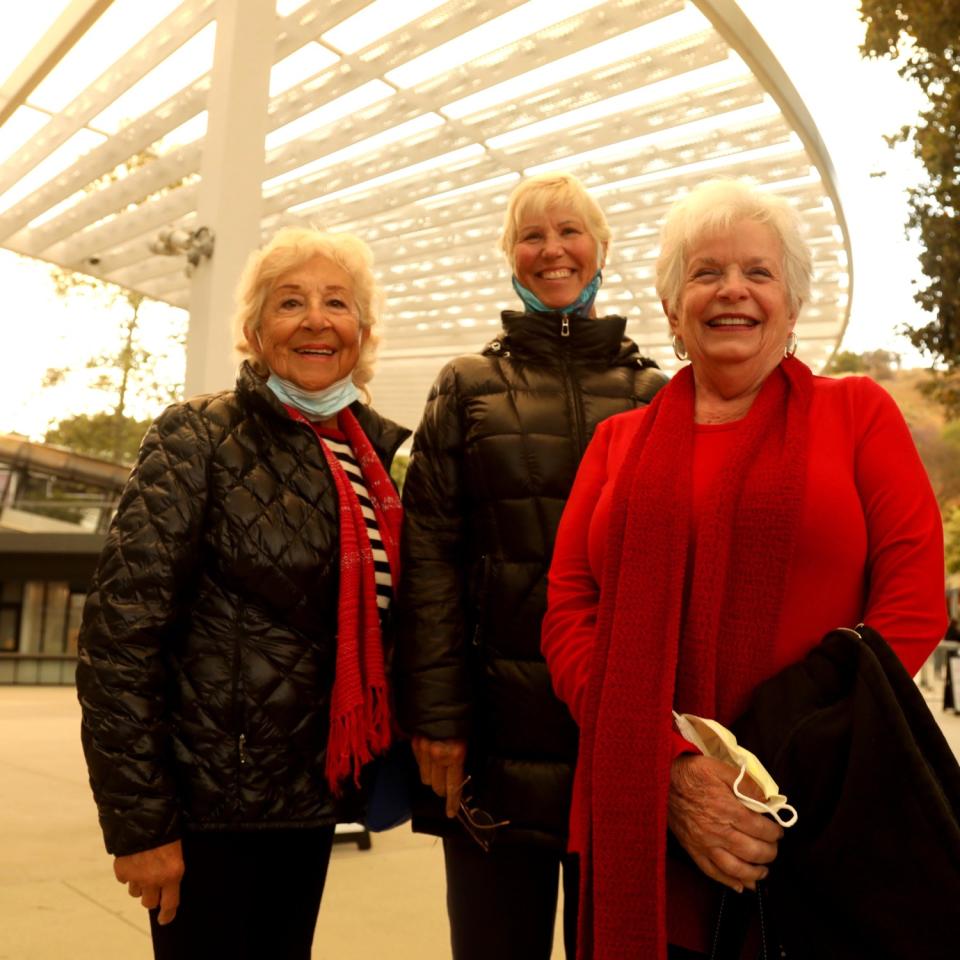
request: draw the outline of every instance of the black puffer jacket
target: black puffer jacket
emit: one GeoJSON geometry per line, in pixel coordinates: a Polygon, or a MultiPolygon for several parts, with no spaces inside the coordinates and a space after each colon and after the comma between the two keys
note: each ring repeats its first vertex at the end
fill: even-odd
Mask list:
{"type": "MultiPolygon", "coordinates": [[[[168,407],[148,432],[109,533],[86,604],[79,644],[78,691],[83,710],[82,739],[108,851],[121,856],[175,840],[186,829],[323,825],[356,812],[336,810],[324,777],[330,694],[334,673],[339,567],[338,503],[333,480],[310,427],[293,421],[246,363],[233,390],[168,407]]],[[[408,432],[357,402],[351,408],[386,466],[408,432]]]]}
{"type": "MultiPolygon", "coordinates": [[[[540,624],[546,605],[546,578],[558,524],[581,457],[599,421],[648,402],[667,380],[624,334],[624,318],[564,321],[557,315],[503,313],[504,332],[478,355],[461,357],[445,366],[431,391],[404,484],[404,554],[395,668],[400,721],[408,734],[469,740],[467,765],[479,806],[512,825],[496,834],[498,841],[564,846],[578,732],[565,707],[556,699],[540,649],[540,624]]],[[[441,833],[451,826],[433,802],[415,818],[415,829],[441,833]]]]}

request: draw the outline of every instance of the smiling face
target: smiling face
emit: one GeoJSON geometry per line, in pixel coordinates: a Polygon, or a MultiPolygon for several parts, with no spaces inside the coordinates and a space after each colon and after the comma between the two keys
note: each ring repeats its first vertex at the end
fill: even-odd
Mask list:
{"type": "Polygon", "coordinates": [[[776,367],[783,358],[786,341],[796,322],[796,314],[791,311],[783,275],[783,252],[779,237],[768,225],[753,220],[740,220],[727,232],[706,235],[692,244],[688,254],[682,290],[675,311],[664,302],[672,332],[682,340],[696,372],[703,374],[723,374],[733,367],[752,376],[763,378],[776,367]]]}
{"type": "Polygon", "coordinates": [[[514,271],[520,283],[535,294],[546,306],[556,310],[573,303],[598,271],[598,242],[589,232],[583,220],[571,209],[564,207],[551,207],[540,213],[523,216],[520,221],[514,253],[514,271]]]}
{"type": "Polygon", "coordinates": [[[246,332],[247,341],[272,372],[306,390],[322,390],[350,374],[356,365],[360,350],[359,313],[352,289],[352,278],[343,268],[325,256],[317,255],[278,277],[271,287],[265,299],[260,327],[256,333],[246,332]]]}

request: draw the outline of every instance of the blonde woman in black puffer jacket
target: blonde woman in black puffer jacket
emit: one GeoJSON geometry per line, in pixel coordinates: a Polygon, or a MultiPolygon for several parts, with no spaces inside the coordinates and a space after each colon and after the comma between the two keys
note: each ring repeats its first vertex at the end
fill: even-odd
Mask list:
{"type": "Polygon", "coordinates": [[[413,828],[443,836],[453,960],[548,960],[551,951],[561,865],[565,895],[564,936],[568,958],[574,957],[577,896],[577,865],[565,851],[572,779],[577,752],[577,727],[553,691],[540,651],[540,622],[546,606],[546,577],[560,516],[586,445],[602,419],[647,403],[667,379],[624,335],[624,317],[597,317],[594,303],[611,235],[602,211],[575,177],[548,173],[522,181],[510,198],[501,242],[525,311],[502,313],[503,331],[479,353],[449,362],[433,385],[416,438],[404,486],[405,519],[396,668],[398,711],[404,730],[412,736],[425,789],[413,828]]]}

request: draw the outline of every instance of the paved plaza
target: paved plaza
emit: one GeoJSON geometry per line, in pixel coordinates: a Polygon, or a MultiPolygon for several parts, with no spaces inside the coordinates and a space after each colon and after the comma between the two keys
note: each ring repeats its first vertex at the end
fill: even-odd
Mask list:
{"type": "MultiPolygon", "coordinates": [[[[150,960],[152,954],[144,911],[113,878],[110,857],[104,852],[79,743],[79,709],[72,687],[0,687],[0,915],[0,960],[150,960]]],[[[353,844],[336,844],[315,940],[313,960],[359,960],[388,957],[392,960],[441,960],[449,955],[444,901],[441,846],[431,838],[414,835],[405,827],[374,837],[372,849],[362,852],[353,844]]],[[[939,683],[924,693],[954,750],[960,757],[960,715],[942,712],[939,683]]],[[[558,935],[554,949],[555,960],[563,954],[558,935]]]]}

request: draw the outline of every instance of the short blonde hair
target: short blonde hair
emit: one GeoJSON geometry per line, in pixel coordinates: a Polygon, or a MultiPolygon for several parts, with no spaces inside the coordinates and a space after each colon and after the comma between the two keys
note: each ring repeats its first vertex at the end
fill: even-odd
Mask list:
{"type": "Polygon", "coordinates": [[[261,358],[248,341],[261,327],[265,302],[275,280],[316,256],[324,256],[344,269],[351,278],[354,298],[357,304],[362,341],[358,360],[352,374],[353,381],[370,400],[367,385],[374,375],[383,297],[373,275],[373,256],[369,247],[358,237],[349,233],[329,233],[309,228],[287,227],[281,229],[261,248],[250,255],[239,281],[235,297],[237,305],[233,320],[236,350],[250,360],[261,375],[268,372],[261,358]]]}
{"type": "Polygon", "coordinates": [[[581,181],[571,174],[562,172],[550,172],[531,176],[519,182],[511,193],[505,214],[499,245],[512,269],[515,270],[515,250],[518,240],[520,226],[524,218],[529,215],[536,216],[551,208],[562,207],[572,209],[584,223],[588,231],[598,244],[598,264],[603,264],[609,249],[611,233],[606,217],[596,200],[589,194],[581,181]]]}
{"type": "Polygon", "coordinates": [[[680,298],[684,284],[688,252],[693,245],[705,236],[729,230],[737,221],[750,220],[769,226],[780,240],[783,253],[784,282],[791,314],[797,315],[801,307],[809,298],[812,273],[812,256],[802,235],[800,218],[792,206],[783,198],[736,179],[714,179],[698,185],[671,207],[661,229],[660,252],[656,265],[656,289],[658,297],[667,304],[668,313],[674,310],[680,298]]]}

